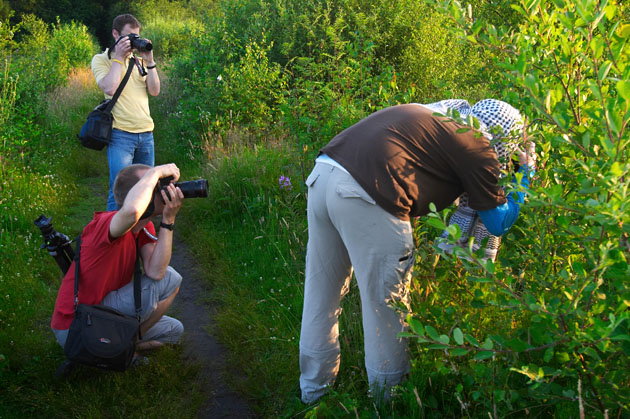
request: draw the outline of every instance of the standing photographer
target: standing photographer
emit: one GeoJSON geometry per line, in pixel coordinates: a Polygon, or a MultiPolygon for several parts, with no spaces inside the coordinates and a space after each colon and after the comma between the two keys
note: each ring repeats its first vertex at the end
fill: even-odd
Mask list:
{"type": "Polygon", "coordinates": [[[148,95],[157,96],[160,92],[160,82],[153,55],[152,46],[147,48],[148,40],[138,39],[141,25],[135,17],[129,14],[116,16],[113,22],[112,34],[114,41],[113,46],[104,52],[93,57],[91,65],[98,86],[105,94],[105,98],[111,98],[116,91],[128,67],[134,48],[141,57],[135,57],[137,70],[132,71],[131,75],[112,111],[114,119],[111,141],[108,147],[109,183],[109,193],[107,203],[107,211],[118,210],[114,197],[112,187],[117,174],[124,167],[137,163],[154,166],[154,145],[153,132],[154,124],[150,114],[148,95]]]}
{"type": "MultiPolygon", "coordinates": [[[[136,163],[122,169],[115,180],[114,189],[116,201],[121,207],[119,211],[95,212],[93,219],[83,230],[81,239],[78,304],[100,304],[111,307],[127,315],[135,316],[133,288],[133,278],[137,257],[141,260],[144,273],[141,279],[141,299],[142,307],[140,328],[143,340],[135,346],[139,350],[156,348],[166,343],[177,343],[183,332],[183,325],[176,319],[164,315],[178,293],[182,278],[169,264],[172,252],[173,227],[184,196],[180,188],[171,183],[164,187],[156,189],[159,180],[171,176],[177,181],[180,171],[174,163],[152,167],[136,163]],[[162,215],[159,237],[155,237],[155,228],[149,217],[153,215],[162,215]]],[[[73,262],[63,279],[57,297],[50,327],[63,348],[67,339],[70,326],[75,316],[74,298],[75,262],[73,262]]]]}

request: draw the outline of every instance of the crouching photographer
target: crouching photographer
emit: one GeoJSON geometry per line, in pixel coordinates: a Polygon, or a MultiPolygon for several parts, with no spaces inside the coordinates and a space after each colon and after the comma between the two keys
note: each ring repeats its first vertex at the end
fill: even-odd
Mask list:
{"type": "MultiPolygon", "coordinates": [[[[58,294],[51,323],[52,329],[60,345],[64,346],[78,306],[100,304],[114,309],[128,316],[136,316],[140,322],[140,339],[135,346],[136,350],[154,349],[168,343],[177,343],[183,332],[183,326],[181,322],[165,314],[179,291],[182,278],[170,265],[174,225],[185,195],[177,185],[163,179],[177,181],[180,174],[176,164],[169,164],[153,167],[141,164],[135,164],[121,169],[114,183],[114,193],[117,204],[121,206],[120,210],[94,213],[94,217],[83,230],[74,260],[64,276],[58,294]],[[134,291],[134,275],[141,279],[140,308],[135,308],[134,291]],[[150,219],[151,215],[162,215],[158,237],[150,219]],[[75,271],[80,275],[75,289],[75,271]],[[143,267],[144,274],[140,273],[139,266],[143,267]]],[[[190,196],[206,196],[204,190],[190,196]]]]}

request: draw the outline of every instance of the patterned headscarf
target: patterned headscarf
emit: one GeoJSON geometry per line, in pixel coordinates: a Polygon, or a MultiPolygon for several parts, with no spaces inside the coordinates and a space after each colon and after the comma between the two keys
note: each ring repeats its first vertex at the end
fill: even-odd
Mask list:
{"type": "Polygon", "coordinates": [[[522,131],[523,127],[523,121],[519,111],[507,103],[499,100],[491,99],[485,99],[478,102],[471,108],[470,113],[487,127],[485,128],[491,133],[495,127],[501,128],[497,134],[496,137],[507,138],[514,130],[522,131]]]}
{"type": "MultiPolygon", "coordinates": [[[[520,138],[523,128],[523,121],[519,111],[507,103],[499,100],[491,99],[485,99],[468,108],[461,103],[465,100],[447,100],[424,106],[443,109],[455,105],[460,113],[464,118],[470,114],[480,122],[480,130],[491,142],[498,156],[503,171],[507,169],[507,161],[519,143],[511,138],[512,133],[516,132],[520,138]]],[[[465,246],[469,238],[474,236],[473,251],[478,250],[487,238],[483,257],[495,260],[497,253],[502,238],[490,234],[475,210],[468,206],[468,194],[464,193],[459,197],[458,206],[449,221],[449,225],[458,224],[462,233],[457,245],[465,246]]],[[[444,240],[449,236],[445,230],[438,240],[438,246],[449,253],[453,247],[444,240]]],[[[441,110],[436,112],[447,114],[441,110]]]]}

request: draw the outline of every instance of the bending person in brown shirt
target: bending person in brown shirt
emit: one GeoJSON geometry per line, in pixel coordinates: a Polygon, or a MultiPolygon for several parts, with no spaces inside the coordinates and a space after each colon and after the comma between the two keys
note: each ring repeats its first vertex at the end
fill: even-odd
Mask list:
{"type": "MultiPolygon", "coordinates": [[[[414,248],[410,218],[427,214],[431,202],[440,210],[451,204],[463,192],[468,192],[470,208],[476,209],[492,234],[502,235],[516,219],[523,194],[507,197],[499,184],[500,165],[495,151],[487,139],[477,137],[473,131],[456,133],[460,125],[434,115],[431,110],[416,103],[390,107],[376,112],[340,133],[321,150],[314,169],[307,179],[309,236],[306,260],[304,305],[300,342],[300,382],[303,402],[310,403],[320,398],[335,381],[340,363],[338,320],[341,299],[347,292],[353,269],[356,276],[361,298],[366,369],[371,390],[386,398],[390,387],[399,383],[409,369],[406,343],[396,336],[404,329],[404,317],[390,306],[393,301],[408,304],[408,286],[414,261],[414,248]]],[[[531,146],[528,153],[519,151],[521,169],[527,176],[533,168],[535,155],[531,146]]],[[[497,113],[511,105],[497,100],[497,113]]]]}

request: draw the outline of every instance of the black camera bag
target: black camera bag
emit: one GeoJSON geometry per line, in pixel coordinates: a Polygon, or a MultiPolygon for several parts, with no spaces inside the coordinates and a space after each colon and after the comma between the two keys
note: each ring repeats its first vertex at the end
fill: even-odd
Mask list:
{"type": "Polygon", "coordinates": [[[132,56],[129,61],[127,70],[112,99],[105,100],[98,105],[89,114],[79,133],[78,137],[82,145],[88,148],[96,150],[101,150],[110,143],[111,139],[113,120],[112,110],[128,80],[135,64],[135,60],[132,56]]]}
{"type": "Polygon", "coordinates": [[[113,371],[124,371],[130,366],[135,352],[136,342],[140,336],[141,288],[141,280],[140,261],[137,257],[134,278],[134,298],[136,313],[136,317],[125,315],[114,309],[103,305],[94,305],[78,304],[79,271],[81,239],[79,235],[75,257],[75,278],[74,287],[75,317],[70,327],[64,349],[65,354],[69,361],[113,371]]]}

